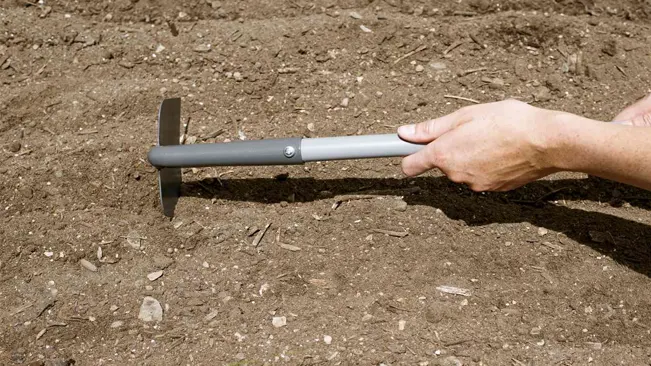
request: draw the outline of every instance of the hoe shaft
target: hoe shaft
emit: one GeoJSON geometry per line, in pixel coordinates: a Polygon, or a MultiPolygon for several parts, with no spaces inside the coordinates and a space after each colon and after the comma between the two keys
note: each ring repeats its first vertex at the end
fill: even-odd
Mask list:
{"type": "Polygon", "coordinates": [[[224,143],[158,146],[151,149],[148,158],[152,165],[160,168],[165,167],[245,166],[280,165],[294,165],[312,161],[318,161],[394,157],[409,155],[421,149],[424,145],[408,143],[394,134],[380,135],[350,136],[306,139],[295,138],[243,141],[224,143]]]}

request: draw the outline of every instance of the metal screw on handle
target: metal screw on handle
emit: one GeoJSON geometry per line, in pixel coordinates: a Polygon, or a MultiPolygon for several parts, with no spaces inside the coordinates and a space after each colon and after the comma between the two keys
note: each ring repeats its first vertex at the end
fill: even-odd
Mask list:
{"type": "Polygon", "coordinates": [[[292,146],[286,146],[284,149],[283,153],[285,157],[290,158],[294,157],[294,156],[296,153],[296,151],[294,147],[292,146]]]}

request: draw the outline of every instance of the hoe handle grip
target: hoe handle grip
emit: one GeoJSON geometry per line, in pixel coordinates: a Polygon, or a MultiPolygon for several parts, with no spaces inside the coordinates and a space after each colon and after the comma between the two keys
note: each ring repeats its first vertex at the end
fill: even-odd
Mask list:
{"type": "Polygon", "coordinates": [[[411,143],[401,139],[397,134],[380,134],[376,135],[367,135],[303,139],[301,145],[302,158],[305,162],[314,161],[357,159],[399,157],[410,155],[422,149],[425,145],[419,144],[411,143]]]}

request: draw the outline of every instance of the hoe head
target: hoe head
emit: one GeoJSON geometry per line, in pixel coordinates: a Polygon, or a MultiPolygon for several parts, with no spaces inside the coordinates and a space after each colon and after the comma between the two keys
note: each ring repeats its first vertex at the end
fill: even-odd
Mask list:
{"type": "MultiPolygon", "coordinates": [[[[180,143],[181,105],[181,98],[175,98],[173,99],[165,99],[160,106],[158,118],[158,146],[178,145],[180,143]]],[[[176,204],[177,204],[180,194],[182,179],[182,173],[181,168],[174,167],[159,168],[159,186],[160,198],[165,216],[169,217],[173,217],[176,204]]]]}

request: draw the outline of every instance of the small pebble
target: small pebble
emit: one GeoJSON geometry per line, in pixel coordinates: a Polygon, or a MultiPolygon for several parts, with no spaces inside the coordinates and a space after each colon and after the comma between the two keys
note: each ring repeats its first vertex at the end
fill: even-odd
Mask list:
{"type": "Polygon", "coordinates": [[[206,53],[210,51],[211,49],[211,45],[207,44],[201,44],[203,45],[199,45],[195,46],[193,50],[196,52],[201,53],[206,53]]]}
{"type": "Polygon", "coordinates": [[[408,206],[407,202],[406,202],[403,200],[398,200],[396,204],[394,209],[397,211],[402,212],[406,211],[408,206]]]}
{"type": "Polygon", "coordinates": [[[7,148],[10,152],[14,153],[18,152],[21,148],[21,143],[17,141],[10,143],[7,147],[7,148]]]}
{"type": "Polygon", "coordinates": [[[400,331],[404,331],[406,323],[406,321],[404,320],[399,320],[398,325],[398,327],[400,331]]]}
{"type": "Polygon", "coordinates": [[[26,198],[31,199],[33,196],[33,190],[29,187],[24,187],[19,189],[20,193],[26,198]]]}
{"type": "Polygon", "coordinates": [[[341,104],[340,102],[341,107],[345,107],[344,108],[348,107],[349,103],[349,99],[350,98],[346,97],[342,99],[341,104]]]}
{"type": "Polygon", "coordinates": [[[118,308],[119,307],[115,305],[111,305],[109,310],[112,312],[116,311],[118,308]]]}
{"type": "Polygon", "coordinates": [[[272,321],[272,325],[277,328],[283,327],[286,326],[287,323],[285,315],[280,317],[273,317],[272,321]]]}
{"type": "Polygon", "coordinates": [[[540,236],[544,236],[548,234],[549,230],[543,227],[539,227],[538,229],[538,233],[540,236]]]}
{"type": "Polygon", "coordinates": [[[125,323],[122,321],[117,320],[119,321],[113,321],[115,322],[111,323],[110,327],[113,328],[118,328],[120,327],[125,323]]]}
{"type": "Polygon", "coordinates": [[[158,300],[152,297],[145,297],[141,305],[139,313],[138,318],[146,322],[157,321],[162,321],[163,315],[163,310],[158,300]]]}
{"type": "Polygon", "coordinates": [[[205,260],[202,264],[203,267],[205,268],[209,268],[210,266],[208,262],[206,261],[205,260]]]}
{"type": "Polygon", "coordinates": [[[154,281],[161,277],[163,275],[163,271],[161,270],[160,270],[148,274],[147,277],[150,281],[154,281]]]}
{"type": "Polygon", "coordinates": [[[204,320],[209,322],[210,321],[215,318],[218,314],[218,311],[216,310],[214,310],[212,311],[204,317],[204,320]]]}
{"type": "Polygon", "coordinates": [[[362,19],[362,16],[358,13],[353,11],[349,13],[350,17],[354,19],[362,19]]]}
{"type": "Polygon", "coordinates": [[[323,338],[324,342],[328,345],[330,345],[332,342],[332,337],[328,335],[325,335],[323,338]]]}
{"type": "Polygon", "coordinates": [[[243,80],[243,77],[240,72],[235,72],[233,73],[233,77],[237,82],[238,80],[238,82],[243,80]]]}
{"type": "Polygon", "coordinates": [[[363,25],[360,25],[360,29],[364,32],[366,33],[370,33],[373,31],[367,27],[363,25]]]}
{"type": "Polygon", "coordinates": [[[97,271],[97,267],[92,263],[85,259],[81,259],[80,262],[81,266],[85,268],[90,271],[95,272],[97,271]]]}
{"type": "Polygon", "coordinates": [[[131,233],[130,231],[127,237],[127,243],[134,249],[140,249],[141,247],[141,242],[142,240],[140,236],[137,232],[132,231],[131,233]]]}
{"type": "Polygon", "coordinates": [[[421,65],[417,65],[415,69],[417,71],[415,72],[420,72],[424,71],[424,67],[421,65]]]}
{"type": "Polygon", "coordinates": [[[433,69],[439,71],[447,69],[447,65],[445,63],[439,62],[433,62],[428,65],[433,69]]]}
{"type": "Polygon", "coordinates": [[[591,348],[595,350],[599,350],[602,349],[602,343],[600,342],[586,342],[586,346],[587,345],[591,348]]]}
{"type": "Polygon", "coordinates": [[[449,356],[445,358],[440,361],[442,362],[438,363],[442,366],[463,366],[463,363],[457,358],[453,356],[449,356]]]}

